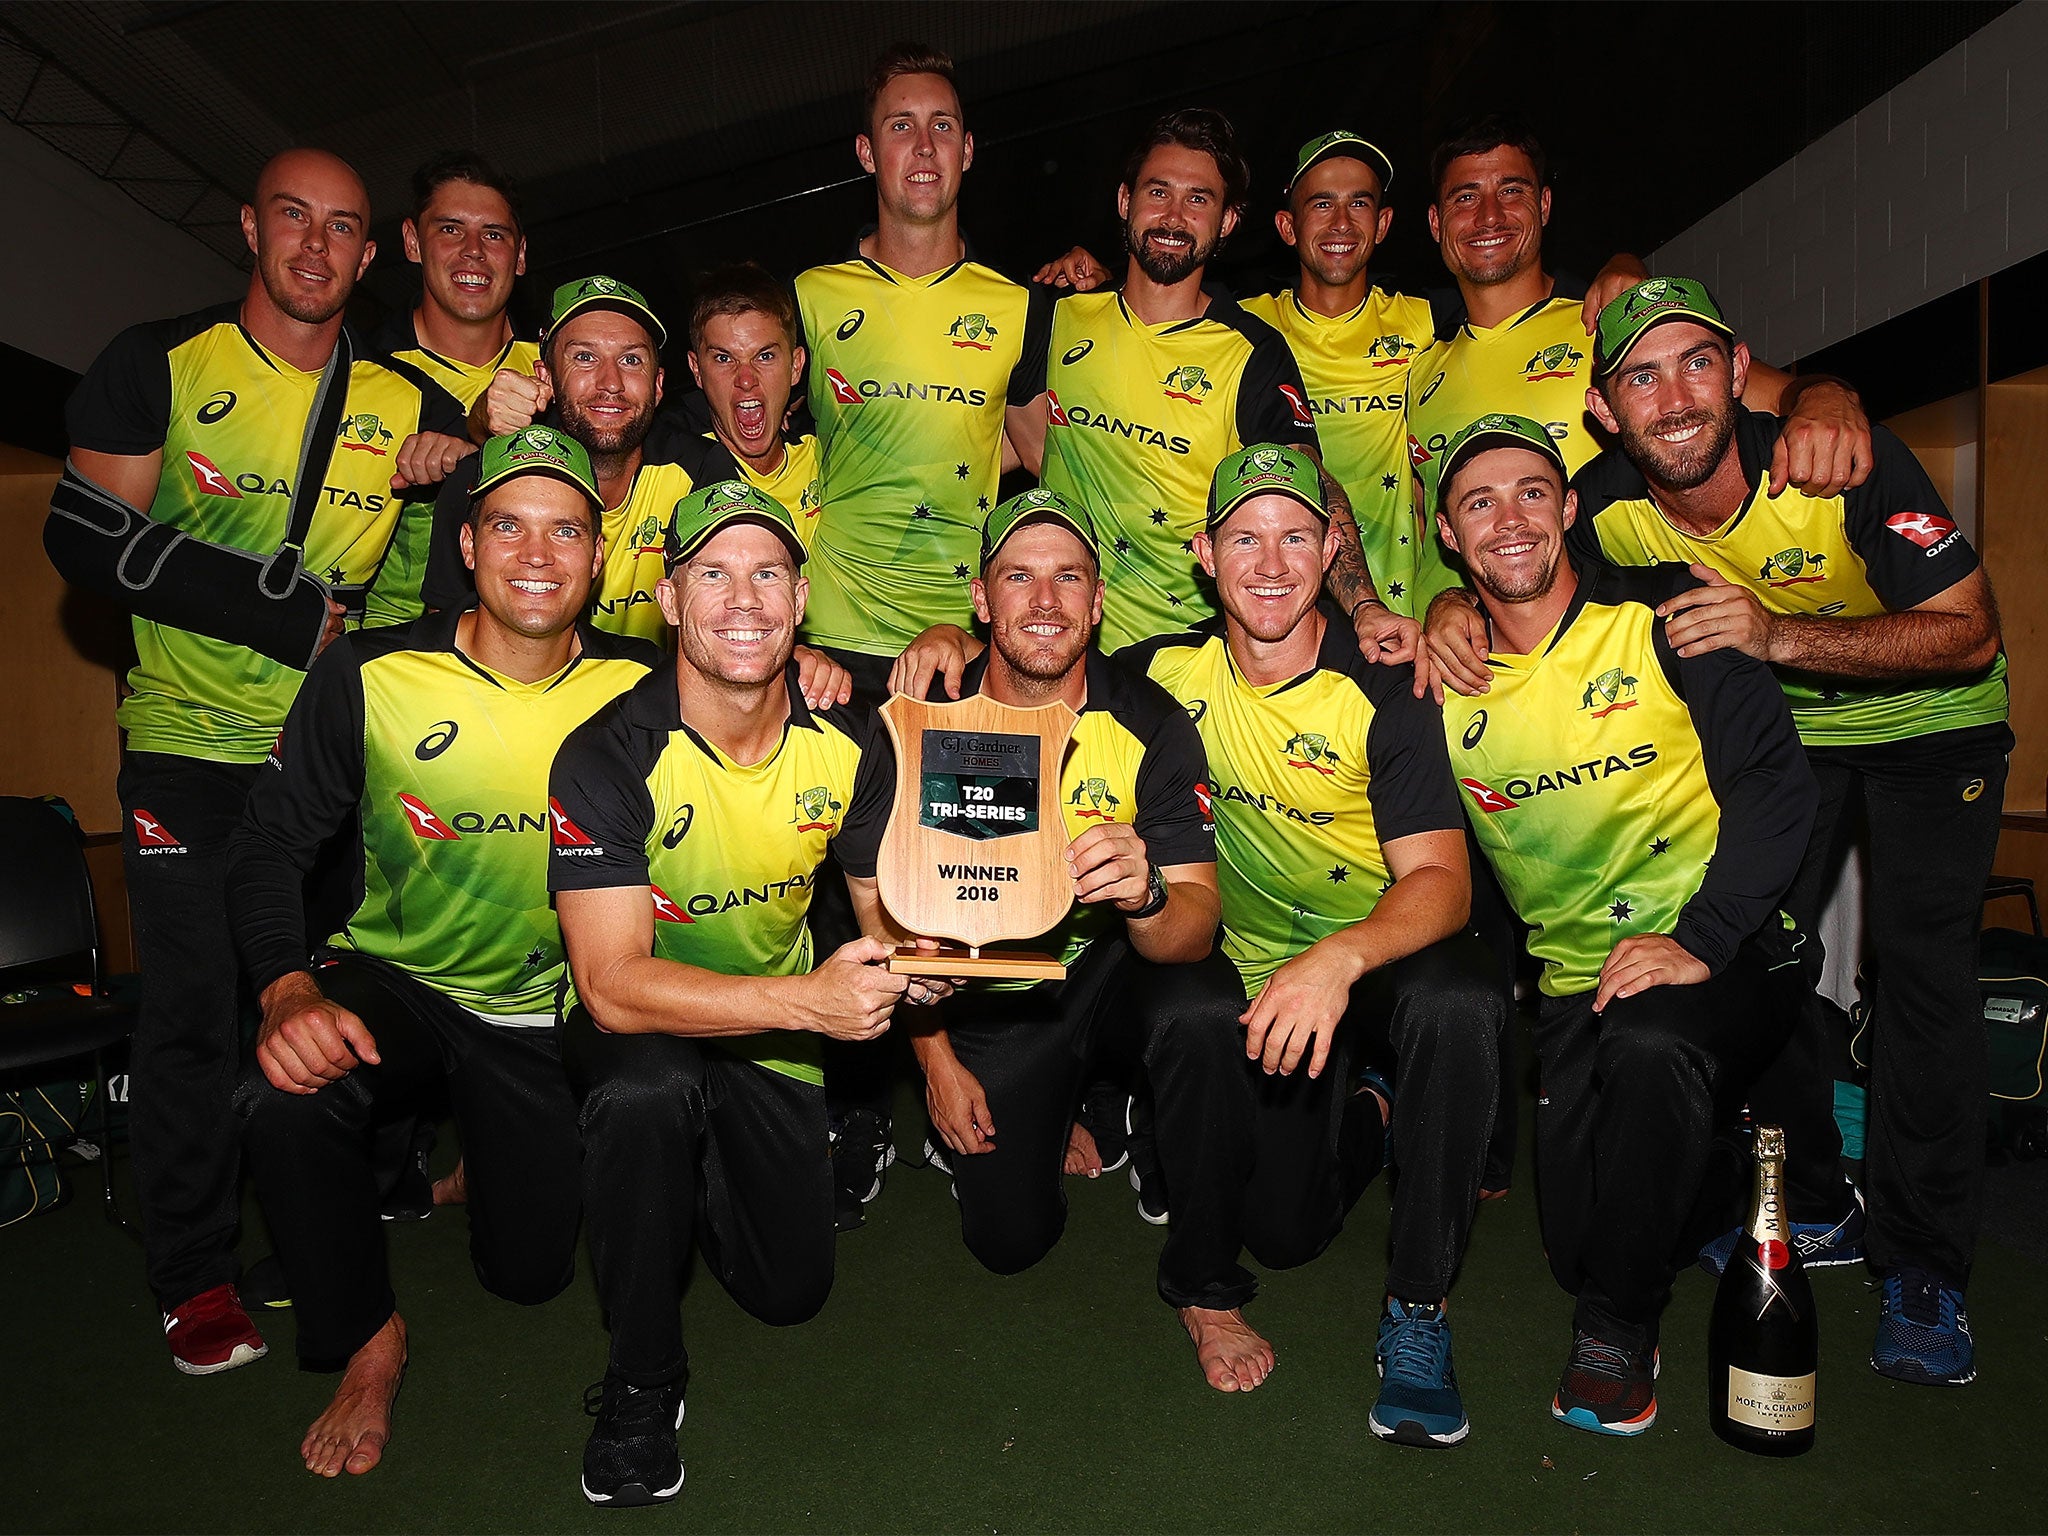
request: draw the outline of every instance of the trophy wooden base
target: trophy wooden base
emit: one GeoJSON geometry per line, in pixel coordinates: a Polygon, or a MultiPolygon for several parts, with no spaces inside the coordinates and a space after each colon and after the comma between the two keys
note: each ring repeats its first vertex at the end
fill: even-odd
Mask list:
{"type": "Polygon", "coordinates": [[[990,979],[1063,980],[1067,973],[1063,962],[1045,953],[991,948],[974,949],[945,944],[935,951],[911,946],[898,947],[887,964],[891,973],[945,978],[990,979]]]}

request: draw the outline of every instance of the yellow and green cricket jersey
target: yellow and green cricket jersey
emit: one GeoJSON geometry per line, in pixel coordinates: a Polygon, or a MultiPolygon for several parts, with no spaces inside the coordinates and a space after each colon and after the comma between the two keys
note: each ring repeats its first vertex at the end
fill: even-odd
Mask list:
{"type": "Polygon", "coordinates": [[[650,454],[657,452],[685,466],[696,486],[708,485],[729,479],[741,479],[768,494],[791,513],[807,551],[814,546],[822,503],[819,452],[814,433],[784,434],[785,455],[777,469],[764,475],[733,453],[714,431],[690,433],[683,441],[666,440],[658,451],[650,444],[650,454]]]}
{"type": "MultiPolygon", "coordinates": [[[[394,313],[369,342],[372,355],[401,373],[414,373],[444,390],[467,412],[484,393],[500,368],[531,375],[539,355],[538,343],[514,336],[491,362],[476,366],[436,353],[419,342],[411,309],[394,313]]],[[[407,622],[423,611],[421,594],[434,534],[430,518],[406,518],[377,578],[366,595],[365,626],[381,626],[407,622]]]]}
{"type": "Polygon", "coordinates": [[[550,1026],[566,960],[548,889],[549,846],[548,779],[556,750],[569,732],[659,664],[653,648],[585,627],[579,631],[579,654],[562,671],[532,684],[503,676],[470,659],[456,645],[459,613],[439,612],[406,627],[347,635],[327,648],[309,673],[270,762],[275,771],[258,775],[241,837],[282,859],[250,873],[259,891],[241,904],[246,956],[259,988],[306,964],[308,947],[297,884],[329,838],[356,824],[355,909],[328,943],[389,962],[451,1000],[499,1024],[550,1026]]]}
{"type": "MultiPolygon", "coordinates": [[[[1063,821],[1069,843],[1097,824],[1132,825],[1145,844],[1149,860],[1162,867],[1214,863],[1216,854],[1201,740],[1174,698],[1127,664],[1091,648],[1086,659],[1086,698],[1058,775],[1063,821]]],[[[834,850],[848,875],[872,878],[896,793],[897,765],[892,740],[885,731],[876,731],[863,758],[845,836],[834,850]]],[[[1076,902],[1059,925],[1031,942],[1071,967],[1093,941],[1123,919],[1112,905],[1076,902]]],[[[986,665],[985,653],[963,675],[962,697],[980,692],[986,665]]],[[[1035,984],[1026,980],[982,983],[989,990],[1021,990],[1035,984]]]]}
{"type": "Polygon", "coordinates": [[[1221,293],[1212,293],[1207,313],[1191,320],[1148,326],[1132,312],[1118,291],[1065,296],[1055,304],[1043,371],[1049,411],[1041,484],[1086,508],[1099,530],[1106,594],[1099,642],[1107,652],[1160,634],[1177,633],[1217,612],[1214,590],[1193,554],[1193,537],[1203,526],[1210,478],[1219,460],[1249,443],[1315,444],[1316,436],[1299,370],[1281,335],[1221,293]]]}
{"type": "MultiPolygon", "coordinates": [[[[793,663],[786,678],[790,714],[778,747],[758,765],[735,764],[682,720],[674,671],[660,668],[569,736],[557,756],[551,783],[554,824],[550,890],[646,887],[654,908],[654,956],[728,975],[779,976],[807,972],[815,965],[807,919],[819,863],[844,823],[860,754],[853,719],[837,710],[811,711],[802,700],[793,663]]],[[[778,1072],[816,1085],[823,1080],[818,1037],[762,1021],[762,1033],[706,1041],[778,1072]]]]}
{"type": "Polygon", "coordinates": [[[1243,310],[1279,330],[1298,364],[1314,418],[1325,469],[1342,485],[1350,501],[1371,577],[1385,604],[1396,613],[1413,616],[1418,557],[1435,542],[1433,526],[1418,527],[1414,506],[1407,409],[1414,362],[1434,343],[1430,301],[1374,288],[1356,308],[1339,317],[1324,316],[1303,305],[1293,290],[1243,300],[1243,310]]]}
{"type": "Polygon", "coordinates": [[[1206,752],[1216,833],[1225,951],[1253,993],[1283,964],[1318,941],[1365,919],[1392,882],[1384,845],[1412,834],[1461,829],[1437,705],[1412,695],[1413,668],[1366,663],[1342,614],[1326,604],[1319,609],[1324,631],[1316,664],[1302,675],[1267,686],[1247,682],[1229,653],[1222,619],[1138,645],[1125,655],[1176,698],[1194,721],[1206,752]]]}
{"type": "Polygon", "coordinates": [[[1610,951],[1623,937],[1667,934],[1716,972],[1767,921],[1800,863],[1818,797],[1812,776],[1768,669],[1739,652],[1724,650],[1685,661],[1670,649],[1654,607],[1697,582],[1680,566],[1625,571],[1583,561],[1573,601],[1554,629],[1530,655],[1492,654],[1493,685],[1485,695],[1446,694],[1442,726],[1474,833],[1519,918],[1531,926],[1530,951],[1545,964],[1539,985],[1550,996],[1570,996],[1592,990],[1610,951]]]}
{"type": "MultiPolygon", "coordinates": [[[[1981,562],[1910,450],[1884,427],[1873,427],[1874,468],[1864,484],[1829,498],[1810,497],[1791,485],[1774,498],[1769,492],[1769,467],[1781,425],[1778,418],[1738,406],[1736,442],[1751,493],[1722,526],[1702,536],[1680,529],[1659,510],[1643,477],[1618,448],[1603,454],[1574,478],[1580,508],[1569,538],[1577,552],[1627,566],[1663,561],[1706,564],[1753,593],[1772,614],[1856,618],[1907,610],[1936,596],[1976,570],[1981,562]]],[[[1802,738],[1811,747],[1866,745],[2007,720],[2007,665],[2002,652],[1984,674],[1951,683],[1920,685],[1831,677],[1780,668],[1778,675],[1802,738]]]]}
{"type": "Polygon", "coordinates": [[[893,656],[933,623],[973,624],[968,583],[976,573],[981,522],[998,494],[1006,404],[1027,404],[1035,396],[1032,340],[1044,306],[1028,290],[970,258],[925,277],[909,277],[858,254],[845,262],[808,269],[795,280],[808,360],[808,400],[817,435],[824,514],[811,553],[805,639],[862,653],[893,656]]]}
{"type": "MultiPolygon", "coordinates": [[[[239,305],[227,304],[177,319],[130,328],[107,347],[81,383],[66,413],[73,446],[126,457],[162,452],[162,468],[149,516],[194,537],[268,555],[285,537],[303,436],[321,375],[300,370],[265,350],[239,323],[239,305]]],[[[266,757],[305,674],[236,645],[138,618],[132,621],[138,659],[117,717],[132,749],[232,763],[255,763],[266,757]]],[[[460,408],[442,390],[360,359],[351,368],[343,420],[305,543],[305,569],[336,587],[364,588],[376,577],[401,523],[401,501],[389,485],[397,449],[414,431],[462,432],[460,408]]],[[[431,508],[422,502],[404,518],[426,518],[431,508]]]]}
{"type": "MultiPolygon", "coordinates": [[[[653,590],[663,574],[663,539],[677,502],[695,488],[690,471],[681,464],[643,462],[624,500],[603,512],[600,531],[606,556],[592,595],[590,615],[596,628],[665,645],[668,631],[653,590]]],[[[423,596],[428,608],[461,610],[475,602],[473,576],[460,557],[460,530],[467,521],[478,467],[474,459],[465,462],[442,486],[434,508],[435,531],[423,596]]]]}
{"type": "Polygon", "coordinates": [[[1593,346],[1581,320],[1583,290],[1572,292],[1561,281],[1552,297],[1495,326],[1481,329],[1461,322],[1413,364],[1409,414],[1410,449],[1421,489],[1425,526],[1432,532],[1425,551],[1426,568],[1418,573],[1421,613],[1435,593],[1460,583],[1434,534],[1439,465],[1445,448],[1456,434],[1479,417],[1494,412],[1522,415],[1545,426],[1572,473],[1600,451],[1583,398],[1592,380],[1593,346]]]}

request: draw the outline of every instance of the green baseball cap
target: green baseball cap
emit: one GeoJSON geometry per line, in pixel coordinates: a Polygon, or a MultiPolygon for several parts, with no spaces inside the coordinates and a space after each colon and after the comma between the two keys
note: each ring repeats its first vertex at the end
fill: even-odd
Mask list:
{"type": "Polygon", "coordinates": [[[1271,443],[1250,445],[1223,459],[1215,470],[1210,487],[1205,527],[1212,532],[1243,503],[1261,495],[1276,494],[1296,499],[1327,523],[1329,514],[1323,498],[1321,472],[1313,459],[1289,446],[1271,443]]]}
{"type": "Polygon", "coordinates": [[[1563,483],[1569,483],[1570,477],[1559,447],[1542,425],[1529,418],[1513,414],[1493,413],[1477,419],[1455,434],[1444,451],[1438,482],[1439,509],[1448,505],[1451,483],[1458,469],[1476,455],[1494,448],[1510,447],[1524,449],[1541,455],[1554,465],[1563,483]]]}
{"type": "Polygon", "coordinates": [[[1393,177],[1393,168],[1389,157],[1375,145],[1354,132],[1339,128],[1305,142],[1299,149],[1293,174],[1283,192],[1283,198],[1291,193],[1293,185],[1313,166],[1329,159],[1342,157],[1357,159],[1374,169],[1379,178],[1382,200],[1389,194],[1393,177]]]}
{"type": "Polygon", "coordinates": [[[677,502],[664,539],[664,562],[669,570],[692,556],[723,528],[735,523],[747,522],[766,526],[783,540],[796,564],[802,566],[808,555],[793,517],[776,499],[743,480],[728,480],[702,486],[677,502]]]}
{"type": "Polygon", "coordinates": [[[490,489],[522,475],[541,474],[565,481],[581,491],[602,514],[604,503],[585,447],[562,430],[532,424],[513,433],[490,438],[481,448],[477,478],[470,493],[472,500],[483,497],[490,489]]]}
{"type": "Polygon", "coordinates": [[[642,321],[648,328],[657,348],[666,346],[666,331],[644,296],[632,287],[614,278],[598,275],[564,283],[555,290],[550,306],[550,317],[544,336],[550,336],[572,317],[593,310],[613,310],[642,321]]]}
{"type": "Polygon", "coordinates": [[[1603,377],[1618,368],[1640,338],[1656,325],[1671,319],[1688,319],[1733,340],[1734,330],[1705,286],[1693,278],[1652,278],[1632,287],[1606,305],[1599,314],[1595,334],[1595,377],[1603,377]]]}
{"type": "Polygon", "coordinates": [[[1092,558],[1099,564],[1099,540],[1092,519],[1085,509],[1055,491],[1038,488],[1017,495],[997,505],[984,520],[981,542],[980,565],[985,568],[1009,537],[1023,527],[1041,523],[1053,523],[1066,527],[1080,539],[1092,558]]]}

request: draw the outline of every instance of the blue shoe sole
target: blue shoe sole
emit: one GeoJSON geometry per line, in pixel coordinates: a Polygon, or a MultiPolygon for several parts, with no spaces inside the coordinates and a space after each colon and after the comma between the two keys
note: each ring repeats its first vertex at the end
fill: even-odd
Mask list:
{"type": "Polygon", "coordinates": [[[1929,1371],[1917,1361],[1909,1359],[1894,1361],[1888,1366],[1873,1356],[1869,1362],[1876,1373],[1889,1379],[1911,1384],[1946,1387],[1960,1387],[1972,1383],[1977,1375],[1973,1364],[1963,1373],[1943,1374],[1929,1371]]]}
{"type": "Polygon", "coordinates": [[[1468,1437],[1470,1430],[1469,1420],[1460,1423],[1451,1431],[1432,1431],[1414,1418],[1401,1417],[1390,1427],[1382,1422],[1376,1408],[1368,1415],[1368,1426],[1375,1437],[1390,1443],[1420,1448],[1448,1448],[1458,1444],[1468,1437]]]}

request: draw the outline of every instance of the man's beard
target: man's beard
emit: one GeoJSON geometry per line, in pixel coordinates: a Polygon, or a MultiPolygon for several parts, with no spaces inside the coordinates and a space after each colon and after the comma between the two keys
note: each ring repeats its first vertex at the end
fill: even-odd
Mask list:
{"type": "Polygon", "coordinates": [[[560,425],[594,457],[617,458],[631,453],[640,447],[651,429],[656,407],[652,399],[633,417],[618,427],[600,428],[594,425],[584,413],[579,402],[557,398],[556,412],[560,425]]]}
{"type": "Polygon", "coordinates": [[[306,325],[323,325],[343,311],[350,296],[352,285],[339,280],[338,273],[331,295],[311,296],[289,291],[282,292],[270,283],[267,267],[265,273],[265,289],[274,305],[293,320],[306,325]]]}
{"type": "Polygon", "coordinates": [[[1154,225],[1142,232],[1127,223],[1126,242],[1128,253],[1136,259],[1141,270],[1150,281],[1162,287],[1174,286],[1205,266],[1215,250],[1216,242],[1200,246],[1190,229],[1154,225]],[[1179,253],[1162,251],[1145,237],[1158,232],[1186,236],[1190,244],[1179,253]]]}
{"type": "Polygon", "coordinates": [[[1661,418],[1646,429],[1637,429],[1624,420],[1619,433],[1626,456],[1657,486],[1674,491],[1688,491],[1704,483],[1716,472],[1729,448],[1736,427],[1736,410],[1732,399],[1718,409],[1696,409],[1661,418]],[[1668,445],[1653,435],[1656,431],[1682,428],[1701,423],[1707,430],[1683,445],[1668,445]]]}
{"type": "Polygon", "coordinates": [[[1021,620],[992,629],[991,640],[1007,667],[1018,676],[1042,685],[1053,685],[1066,678],[1085,652],[1089,637],[1086,629],[1070,629],[1052,646],[1025,633],[1022,625],[1041,621],[1032,615],[1021,620]]]}
{"type": "Polygon", "coordinates": [[[1539,570],[1527,571],[1514,581],[1505,581],[1496,575],[1482,552],[1471,563],[1472,575],[1484,594],[1502,602],[1516,604],[1537,601],[1548,595],[1555,585],[1559,569],[1563,563],[1561,545],[1551,544],[1549,561],[1539,570]]]}

